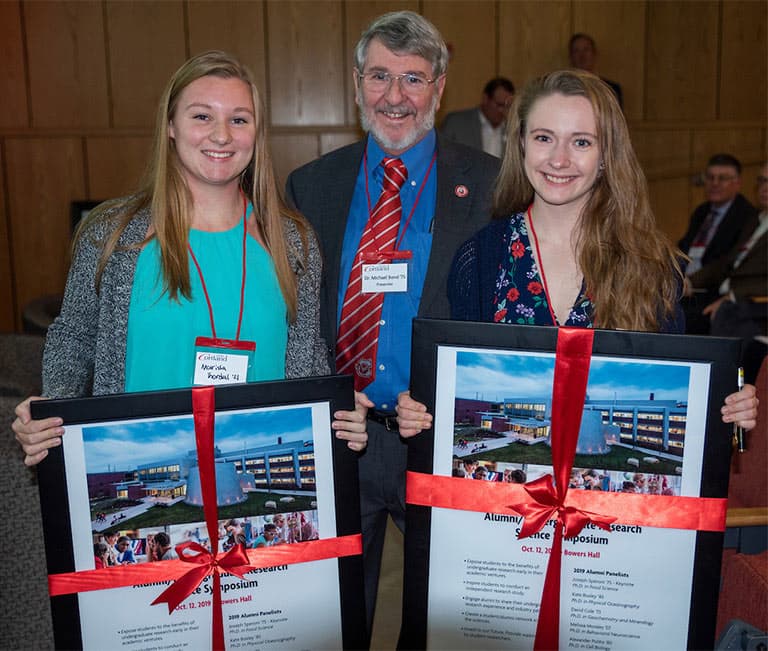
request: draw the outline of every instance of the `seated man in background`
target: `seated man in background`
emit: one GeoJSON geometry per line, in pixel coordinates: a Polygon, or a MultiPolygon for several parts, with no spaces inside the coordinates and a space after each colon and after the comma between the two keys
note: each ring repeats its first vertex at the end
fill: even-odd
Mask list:
{"type": "Polygon", "coordinates": [[[768,332],[768,235],[768,162],[763,165],[757,180],[758,205],[760,210],[756,227],[743,237],[734,251],[716,264],[709,265],[690,277],[691,284],[695,286],[709,284],[705,274],[710,274],[714,278],[725,276],[719,288],[720,297],[704,308],[703,314],[711,318],[711,334],[717,336],[737,336],[745,339],[745,346],[743,364],[748,382],[754,382],[761,362],[766,353],[766,342],[754,339],[760,335],[764,340],[768,332]]]}
{"type": "MultiPolygon", "coordinates": [[[[569,40],[569,58],[571,67],[580,70],[584,70],[596,74],[597,50],[596,43],[592,37],[584,33],[574,33],[569,40]]],[[[623,110],[623,95],[621,87],[618,83],[601,76],[602,81],[608,85],[613,91],[620,106],[623,110]]]]}
{"type": "Polygon", "coordinates": [[[709,334],[710,328],[709,318],[703,315],[703,309],[719,296],[719,287],[725,278],[728,267],[724,260],[735,251],[738,243],[754,231],[757,221],[757,211],[741,193],[741,163],[731,154],[716,154],[710,158],[705,173],[705,196],[707,200],[696,208],[692,214],[687,232],[677,245],[691,259],[685,268],[686,279],[685,296],[682,303],[686,318],[686,333],[691,334],[709,334]]]}
{"type": "Polygon", "coordinates": [[[480,105],[474,108],[453,112],[445,116],[440,131],[446,138],[484,151],[489,154],[501,158],[504,148],[506,131],[505,122],[515,91],[513,83],[505,77],[496,77],[488,82],[484,88],[480,105]]]}

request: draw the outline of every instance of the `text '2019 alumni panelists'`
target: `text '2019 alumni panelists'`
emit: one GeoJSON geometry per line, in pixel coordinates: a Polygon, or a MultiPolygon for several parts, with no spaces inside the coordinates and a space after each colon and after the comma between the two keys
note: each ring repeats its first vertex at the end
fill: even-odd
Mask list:
{"type": "MultiPolygon", "coordinates": [[[[320,256],[314,232],[301,216],[286,208],[275,185],[271,159],[267,150],[264,111],[250,72],[233,57],[215,50],[192,57],[173,74],[161,99],[147,181],[135,195],[104,203],[90,214],[77,233],[61,313],[48,331],[43,364],[43,393],[48,398],[74,397],[193,386],[196,338],[209,337],[256,343],[256,352],[249,364],[248,381],[282,379],[324,374],[330,371],[319,329],[318,297],[321,272],[320,256]]],[[[42,461],[50,447],[61,444],[62,419],[30,420],[29,399],[18,405],[13,428],[30,465],[42,461]]],[[[354,451],[365,447],[365,396],[358,395],[356,411],[336,412],[333,427],[354,451]]]]}
{"type": "Polygon", "coordinates": [[[415,316],[448,317],[446,278],[455,249],[490,218],[491,187],[498,169],[498,159],[442,138],[434,129],[434,119],[445,86],[448,55],[445,43],[435,27],[420,15],[406,11],[387,14],[375,20],[362,35],[355,49],[354,86],[361,122],[368,135],[364,140],[333,152],[291,173],[287,183],[287,198],[310,221],[318,234],[324,257],[325,273],[321,290],[321,328],[339,372],[354,372],[357,390],[365,390],[376,407],[369,412],[369,446],[359,460],[367,610],[369,627],[374,609],[382,549],[388,512],[401,530],[404,526],[404,477],[407,447],[397,430],[394,410],[398,394],[409,384],[411,321],[415,316]],[[398,279],[390,286],[372,286],[383,274],[398,279]]]}

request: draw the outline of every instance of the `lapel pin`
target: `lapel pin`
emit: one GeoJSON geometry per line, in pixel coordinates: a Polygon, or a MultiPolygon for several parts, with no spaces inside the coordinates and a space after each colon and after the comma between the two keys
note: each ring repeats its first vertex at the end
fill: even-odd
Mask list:
{"type": "Polygon", "coordinates": [[[469,190],[466,185],[461,184],[456,186],[454,190],[455,194],[458,198],[463,198],[469,195],[469,190]]]}

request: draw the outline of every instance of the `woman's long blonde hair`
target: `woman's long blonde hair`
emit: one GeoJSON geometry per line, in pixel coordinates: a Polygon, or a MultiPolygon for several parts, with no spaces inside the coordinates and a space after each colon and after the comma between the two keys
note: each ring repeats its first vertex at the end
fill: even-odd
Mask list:
{"type": "MultiPolygon", "coordinates": [[[[240,79],[250,86],[253,100],[256,134],[252,159],[241,175],[240,187],[253,204],[254,213],[267,249],[271,256],[282,293],[287,306],[289,320],[295,320],[297,308],[297,288],[296,271],[291,266],[284,236],[284,219],[295,222],[306,248],[307,223],[301,216],[287,208],[277,187],[271,158],[268,150],[263,106],[251,72],[233,56],[220,51],[208,51],[195,56],[184,63],[172,76],[161,98],[157,113],[152,155],[141,190],[119,209],[120,217],[118,226],[104,242],[96,274],[97,291],[105,267],[127,225],[140,209],[150,208],[152,217],[152,237],[156,238],[159,246],[164,289],[171,300],[178,300],[179,295],[191,299],[191,288],[187,249],[193,199],[185,180],[173,141],[169,135],[169,122],[173,118],[180,95],[189,84],[202,77],[211,76],[240,79]]],[[[89,216],[84,226],[114,214],[114,202],[109,202],[89,216]]],[[[84,231],[80,227],[78,237],[84,231]]]]}
{"type": "Polygon", "coordinates": [[[575,244],[577,261],[584,276],[586,291],[594,306],[593,324],[601,328],[658,331],[662,321],[673,316],[678,299],[682,274],[678,261],[680,253],[657,227],[650,205],[645,177],[633,149],[624,116],[610,88],[596,76],[586,72],[569,70],[555,72],[529,82],[515,100],[508,119],[506,149],[494,196],[494,218],[507,218],[510,214],[526,210],[534,198],[533,188],[525,174],[523,145],[528,117],[536,101],[553,94],[586,97],[594,111],[601,158],[601,170],[580,218],[575,244]]]}

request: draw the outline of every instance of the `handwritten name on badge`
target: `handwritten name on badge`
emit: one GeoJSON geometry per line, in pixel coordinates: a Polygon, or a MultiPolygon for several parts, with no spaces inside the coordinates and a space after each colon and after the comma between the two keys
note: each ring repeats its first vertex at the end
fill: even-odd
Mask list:
{"type": "Polygon", "coordinates": [[[195,356],[194,385],[220,385],[246,382],[248,367],[248,355],[217,353],[197,352],[195,356]]]}
{"type": "Polygon", "coordinates": [[[362,293],[387,292],[407,292],[408,268],[407,263],[387,263],[385,264],[364,264],[362,271],[362,293]]]}

